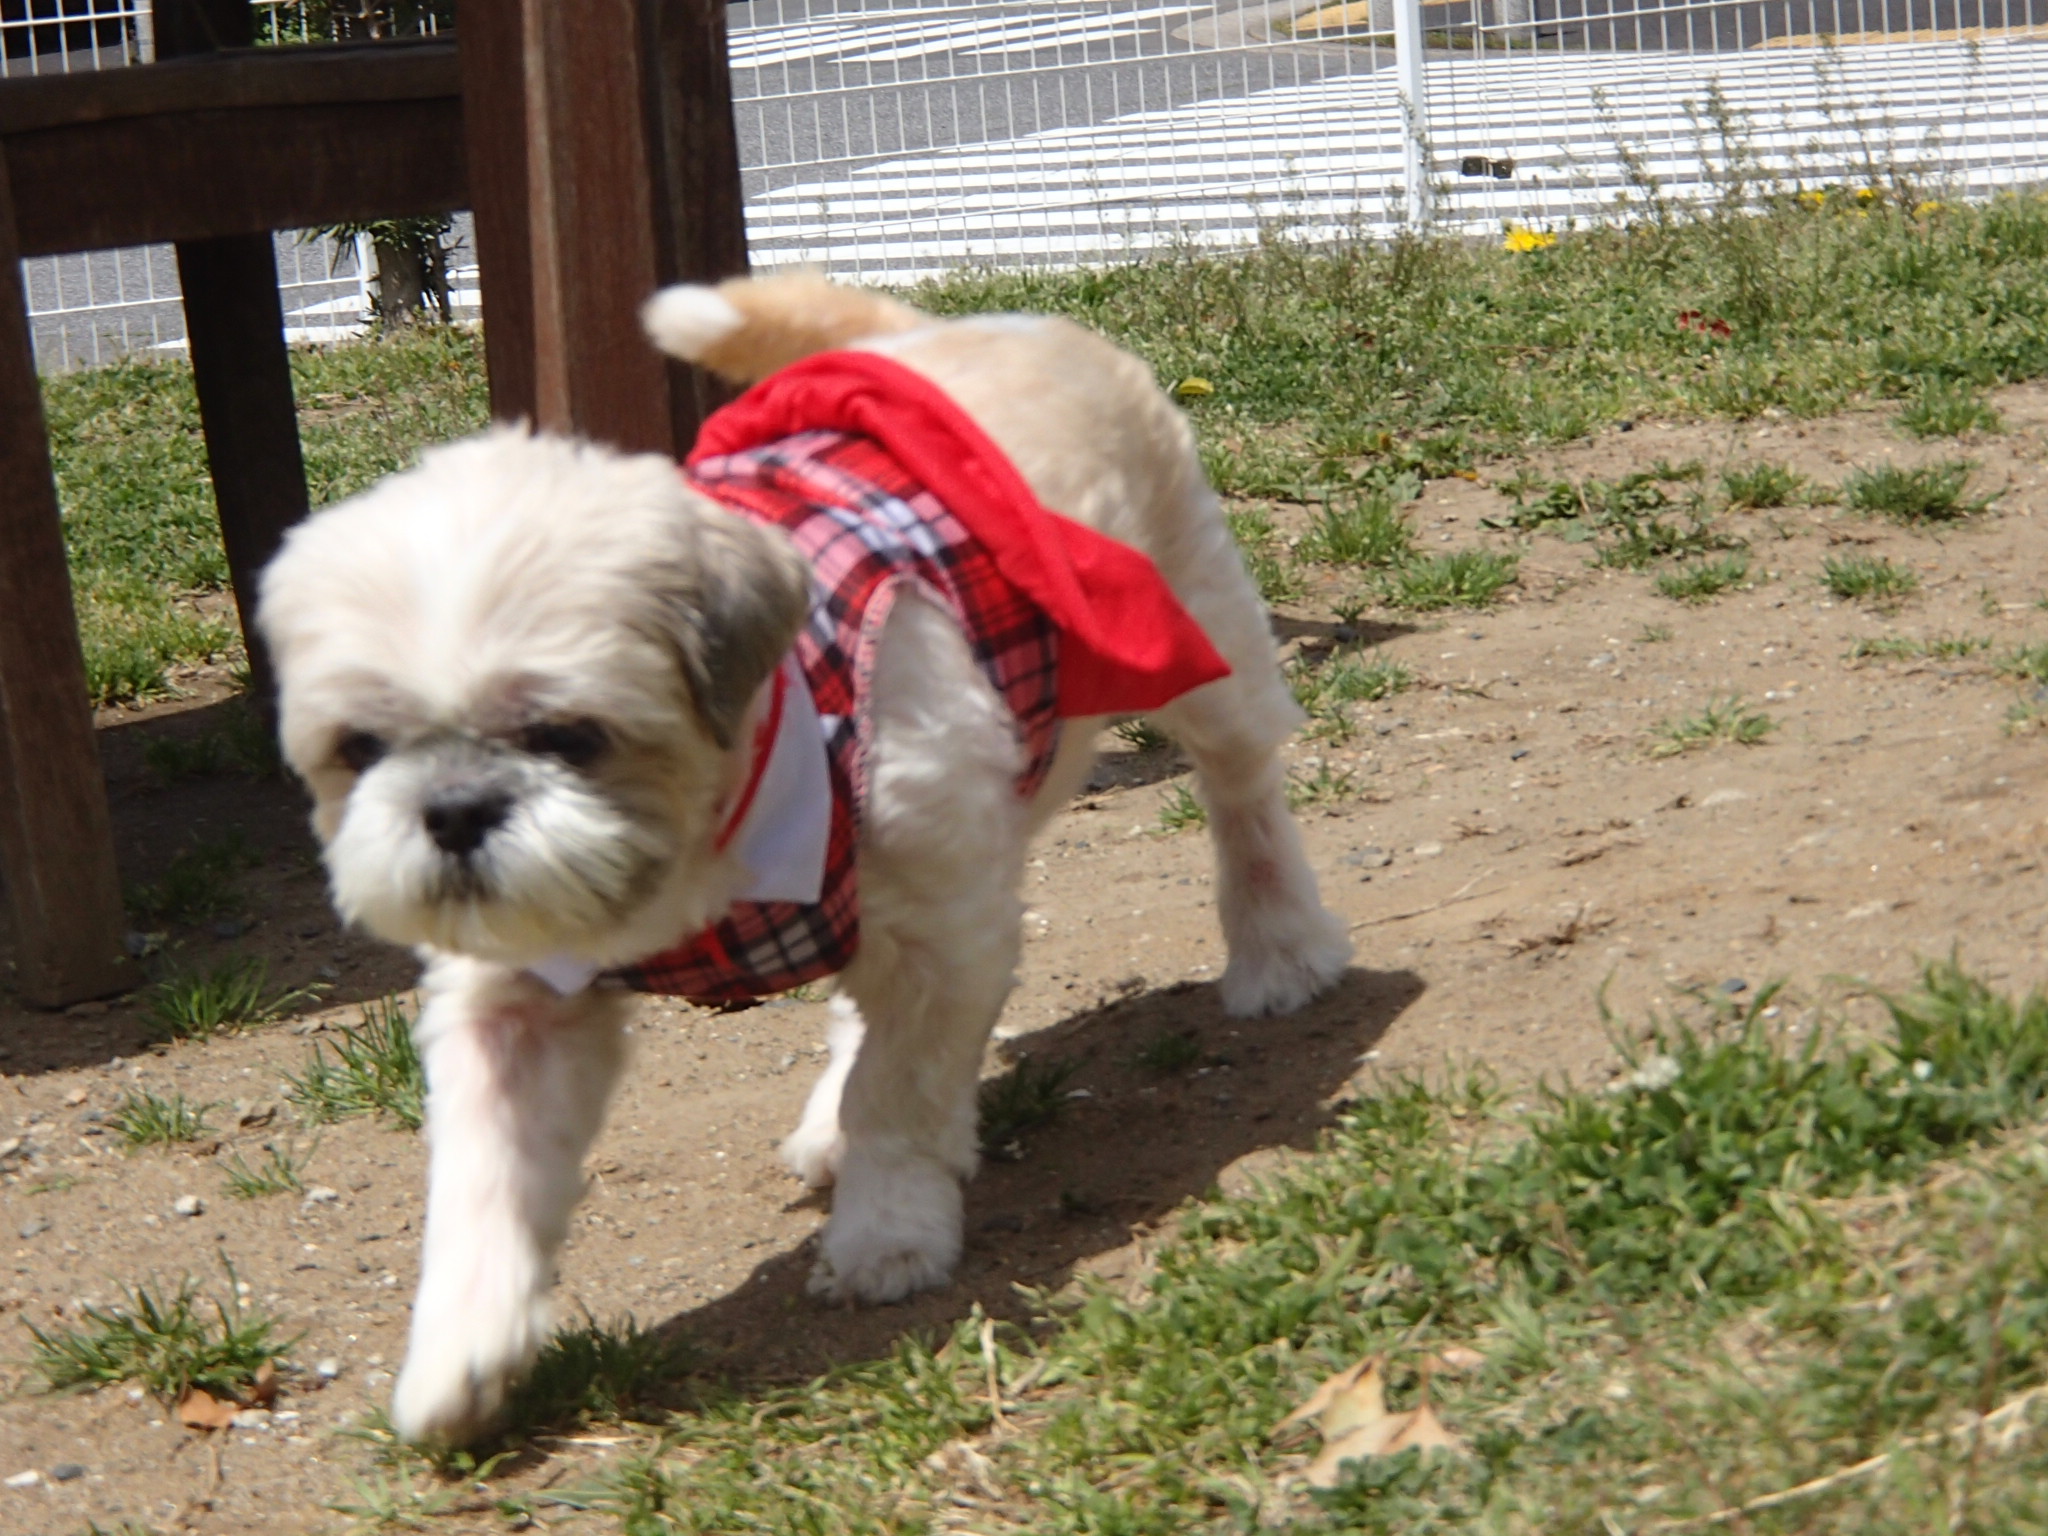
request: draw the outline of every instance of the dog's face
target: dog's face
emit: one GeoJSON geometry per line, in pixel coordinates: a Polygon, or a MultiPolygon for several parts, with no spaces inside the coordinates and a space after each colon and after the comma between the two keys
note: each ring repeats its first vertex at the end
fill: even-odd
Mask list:
{"type": "Polygon", "coordinates": [[[720,801],[735,774],[742,726],[758,690],[793,639],[806,611],[806,570],[788,542],[689,493],[673,464],[504,429],[429,453],[421,464],[297,527],[263,577],[260,622],[278,667],[284,754],[312,790],[335,903],[343,916],[386,938],[520,965],[564,952],[606,964],[661,949],[715,916],[723,897],[703,886],[720,801]]]}

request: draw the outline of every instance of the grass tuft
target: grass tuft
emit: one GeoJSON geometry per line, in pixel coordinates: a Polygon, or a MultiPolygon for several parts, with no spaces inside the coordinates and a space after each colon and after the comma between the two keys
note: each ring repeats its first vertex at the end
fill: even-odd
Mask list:
{"type": "Polygon", "coordinates": [[[1849,652],[1851,659],[1959,659],[1988,650],[1991,644],[1990,638],[1979,636],[1947,636],[1927,637],[1883,636],[1858,639],[1849,652]]]}
{"type": "Polygon", "coordinates": [[[1171,739],[1148,719],[1141,716],[1119,721],[1112,729],[1113,734],[1136,752],[1146,754],[1164,750],[1172,745],[1171,739]]]}
{"type": "Polygon", "coordinates": [[[419,1129],[424,1113],[424,1075],[406,1010],[394,997],[364,1005],[360,1023],[334,1032],[327,1042],[316,1041],[304,1072],[285,1076],[285,1097],[316,1123],[327,1123],[365,1113],[385,1114],[405,1129],[419,1129]]]}
{"type": "Polygon", "coordinates": [[[2002,429],[2003,424],[1998,412],[1973,388],[1947,380],[1931,379],[1924,382],[1914,399],[1900,412],[1898,419],[1901,429],[1918,438],[1959,437],[1971,432],[1996,433],[2002,429]]]}
{"type": "Polygon", "coordinates": [[[259,861],[244,835],[235,831],[215,839],[197,841],[174,856],[158,881],[129,887],[126,905],[140,918],[194,924],[227,915],[239,905],[238,877],[259,861]]]}
{"type": "Polygon", "coordinates": [[[1964,492],[1976,466],[1969,460],[1951,460],[1910,469],[1887,465],[1853,471],[1843,485],[1844,500],[1852,510],[1909,524],[1943,523],[1957,520],[1987,509],[1996,496],[1964,500],[1964,492]]]}
{"type": "Polygon", "coordinates": [[[1202,1059],[1203,1049],[1199,1036],[1191,1031],[1161,1033],[1139,1050],[1135,1058],[1138,1065],[1151,1072],[1161,1075],[1172,1075],[1187,1070],[1202,1059]]]}
{"type": "Polygon", "coordinates": [[[1383,581],[1383,598],[1389,607],[1419,611],[1434,611],[1452,607],[1481,608],[1489,605],[1518,578],[1519,556],[1483,550],[1467,550],[1413,559],[1395,568],[1383,581]]]}
{"type": "Polygon", "coordinates": [[[979,1093],[979,1142],[984,1154],[1000,1159],[1013,1159],[1021,1155],[1021,1137],[1029,1131],[1054,1122],[1063,1113],[1067,1097],[1066,1085],[1079,1069],[1080,1062],[1062,1059],[1041,1062],[1022,1054],[1011,1071],[982,1083],[979,1093]]]}
{"type": "Polygon", "coordinates": [[[281,1194],[302,1194],[305,1189],[303,1174],[315,1148],[308,1148],[302,1152],[266,1141],[263,1146],[263,1158],[252,1168],[238,1151],[224,1165],[227,1192],[233,1199],[254,1200],[281,1194]]]}
{"type": "Polygon", "coordinates": [[[179,1092],[165,1098],[146,1091],[127,1093],[112,1113],[111,1124],[113,1129],[128,1148],[170,1145],[195,1141],[212,1133],[205,1116],[208,1105],[192,1105],[179,1092]]]}
{"type": "Polygon", "coordinates": [[[1704,602],[1742,584],[1750,573],[1750,559],[1746,553],[1734,553],[1716,560],[1696,561],[1658,575],[1653,585],[1662,596],[1690,603],[1704,602]]]}
{"type": "Polygon", "coordinates": [[[1916,573],[1893,564],[1888,557],[1853,555],[1825,558],[1823,562],[1823,584],[1829,592],[1843,599],[1883,605],[1895,604],[1919,589],[1919,579],[1916,573]]]}
{"type": "MultiPolygon", "coordinates": [[[[276,1337],[276,1322],[260,1313],[246,1311],[239,1302],[203,1298],[196,1282],[186,1279],[169,1295],[143,1284],[126,1291],[120,1306],[82,1308],[82,1327],[25,1325],[34,1341],[32,1366],[50,1391],[135,1381],[167,1406],[175,1403],[189,1386],[222,1398],[242,1398],[261,1366],[282,1356],[291,1344],[276,1337]]],[[[230,1295],[235,1275],[229,1269],[230,1295]]]]}
{"type": "Polygon", "coordinates": [[[1714,698],[1696,714],[1661,723],[1653,732],[1655,739],[1650,751],[1655,756],[1669,756],[1722,743],[1745,745],[1759,745],[1775,727],[1775,722],[1765,713],[1751,709],[1738,697],[1714,698]]]}
{"type": "Polygon", "coordinates": [[[316,1003],[324,990],[318,986],[271,991],[267,962],[256,956],[228,960],[207,970],[158,982],[147,994],[144,1003],[144,1027],[154,1040],[209,1039],[216,1035],[274,1022],[287,1016],[296,1007],[316,1003]]]}
{"type": "Polygon", "coordinates": [[[1157,820],[1162,831],[1169,833],[1207,825],[1207,810],[1186,782],[1177,782],[1170,786],[1162,798],[1157,820]]]}
{"type": "Polygon", "coordinates": [[[1411,556],[1414,534],[1389,494],[1369,493],[1342,500],[1333,499],[1315,514],[1298,550],[1303,559],[1330,565],[1383,567],[1397,564],[1411,556]]]}
{"type": "Polygon", "coordinates": [[[558,1428],[627,1420],[656,1421],[680,1378],[690,1369],[695,1353],[677,1335],[640,1327],[631,1316],[604,1325],[587,1315],[580,1324],[559,1330],[543,1347],[530,1370],[508,1400],[503,1421],[514,1428],[558,1428]]]}
{"type": "Polygon", "coordinates": [[[1806,484],[1805,477],[1784,466],[1766,461],[1757,461],[1724,470],[1721,477],[1722,488],[1731,508],[1743,510],[1770,510],[1794,505],[1806,484]]]}

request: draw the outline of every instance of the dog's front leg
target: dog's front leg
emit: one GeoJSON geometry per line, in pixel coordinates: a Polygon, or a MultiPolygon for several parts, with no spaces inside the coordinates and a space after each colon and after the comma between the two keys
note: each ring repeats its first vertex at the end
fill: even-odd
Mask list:
{"type": "Polygon", "coordinates": [[[510,1384],[532,1361],[545,1336],[554,1257],[583,1184],[582,1160],[599,1127],[623,1060],[624,998],[594,991],[563,998],[531,976],[481,962],[450,958],[434,963],[416,1036],[428,1083],[429,1198],[410,1344],[392,1404],[393,1425],[408,1440],[459,1443],[484,1428],[500,1407],[510,1384]]]}

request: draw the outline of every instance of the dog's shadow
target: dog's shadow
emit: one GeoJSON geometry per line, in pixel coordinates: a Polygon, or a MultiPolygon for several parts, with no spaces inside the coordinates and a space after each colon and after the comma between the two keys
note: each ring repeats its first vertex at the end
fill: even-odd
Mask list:
{"type": "Polygon", "coordinates": [[[1213,987],[1189,983],[1125,996],[1009,1043],[1019,1066],[984,1095],[984,1137],[993,1150],[967,1191],[966,1250],[952,1284],[899,1306],[827,1308],[804,1291],[815,1253],[811,1242],[767,1259],[727,1296],[668,1320],[663,1329],[690,1341],[705,1372],[739,1385],[806,1379],[835,1365],[885,1356],[904,1334],[941,1332],[977,1306],[995,1318],[1022,1321],[1031,1308],[1018,1289],[1056,1290],[1084,1269],[1111,1280],[1132,1274],[1141,1260],[1138,1240],[1185,1200],[1211,1191],[1226,1168],[1266,1149],[1309,1148],[1331,1118],[1362,1057],[1424,990],[1415,973],[1353,970],[1329,994],[1287,1018],[1246,1021],[1223,1016],[1213,987]],[[1032,1125],[1035,1113],[1050,1108],[1053,1117],[1032,1125]]]}

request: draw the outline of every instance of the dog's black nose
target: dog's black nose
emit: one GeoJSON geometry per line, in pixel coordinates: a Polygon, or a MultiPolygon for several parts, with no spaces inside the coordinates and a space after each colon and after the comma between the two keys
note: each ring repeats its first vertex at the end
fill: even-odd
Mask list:
{"type": "Polygon", "coordinates": [[[471,788],[441,792],[428,801],[423,809],[423,822],[430,836],[441,849],[451,854],[466,855],[474,851],[489,833],[503,823],[511,806],[511,796],[499,790],[471,788]]]}

